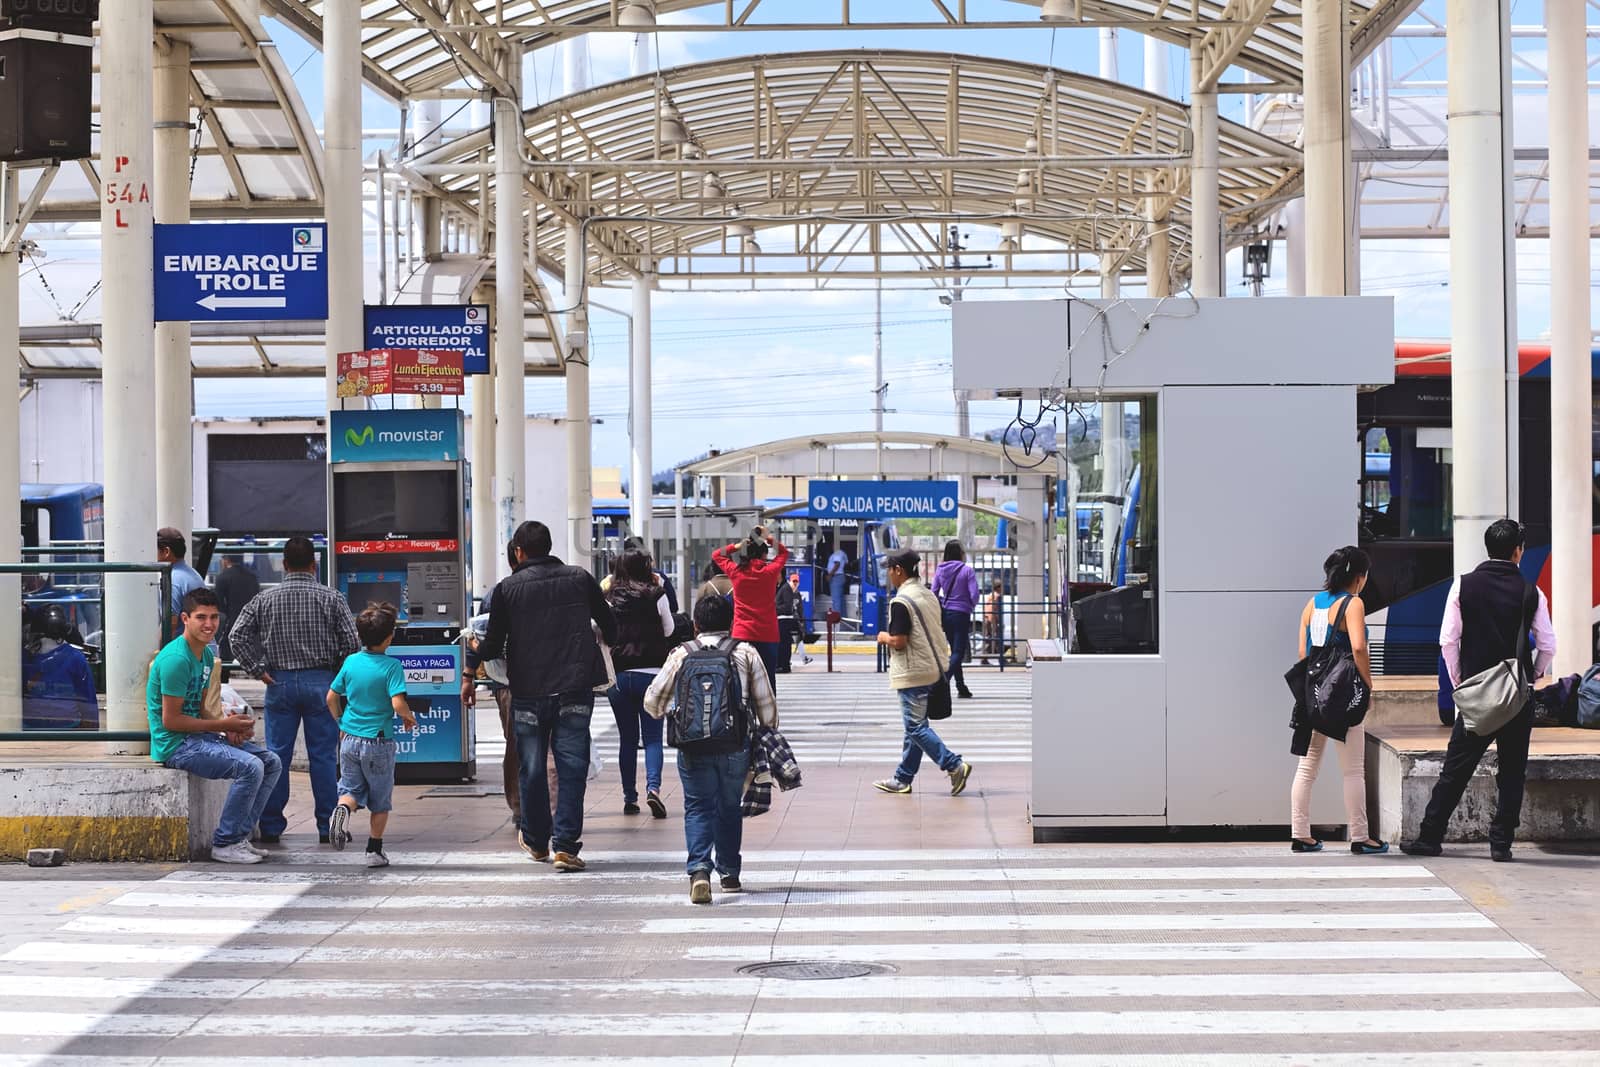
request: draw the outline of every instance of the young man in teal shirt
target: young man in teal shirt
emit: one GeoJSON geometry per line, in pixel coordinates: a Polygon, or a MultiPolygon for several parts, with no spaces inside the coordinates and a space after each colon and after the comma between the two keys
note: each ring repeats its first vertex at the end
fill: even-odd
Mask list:
{"type": "Polygon", "coordinates": [[[283,769],[276,754],[251,740],[256,722],[251,716],[229,715],[216,719],[201,718],[201,706],[216,663],[210,648],[220,621],[219,601],[211,589],[197,588],[184,595],[179,609],[183,632],[166,645],[152,661],[147,684],[147,704],[153,761],[208,779],[227,779],[233,781],[213,839],[212,858],[221,863],[258,864],[268,853],[251,845],[249,838],[283,769]]]}
{"type": "Polygon", "coordinates": [[[405,676],[399,661],[387,655],[397,621],[396,607],[386,602],[370,605],[356,617],[356,628],[364,649],[347,657],[326,696],[327,704],[342,732],[339,757],[341,794],[330,821],[330,843],[338,851],[352,838],[348,828],[350,815],[361,805],[370,810],[370,836],[366,851],[366,866],[383,867],[390,863],[383,849],[383,838],[392,804],[396,754],[393,719],[398,714],[406,729],[415,731],[417,724],[405,696],[405,676]],[[341,698],[346,702],[341,715],[341,698]]]}

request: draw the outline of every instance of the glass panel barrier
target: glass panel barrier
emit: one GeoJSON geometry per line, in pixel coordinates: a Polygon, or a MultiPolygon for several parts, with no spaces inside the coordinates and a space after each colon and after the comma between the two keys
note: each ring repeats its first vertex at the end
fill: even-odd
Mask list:
{"type": "Polygon", "coordinates": [[[111,564],[83,561],[85,546],[55,546],[48,559],[22,564],[0,564],[0,595],[19,604],[14,626],[0,626],[0,638],[5,644],[0,662],[0,741],[140,741],[148,738],[148,726],[137,710],[142,701],[136,675],[175,630],[170,608],[170,564],[111,564]],[[126,612],[127,627],[109,624],[106,608],[108,584],[112,595],[148,601],[149,611],[126,612]],[[107,701],[108,657],[118,663],[125,680],[118,700],[107,701]]]}

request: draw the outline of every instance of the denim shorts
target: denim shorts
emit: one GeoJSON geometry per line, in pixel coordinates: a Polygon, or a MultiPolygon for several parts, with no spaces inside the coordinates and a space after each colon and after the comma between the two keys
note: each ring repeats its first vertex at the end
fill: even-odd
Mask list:
{"type": "Polygon", "coordinates": [[[346,736],[341,740],[339,758],[339,792],[354,798],[358,805],[378,814],[389,812],[392,808],[392,793],[395,779],[396,743],[393,739],[346,736]]]}

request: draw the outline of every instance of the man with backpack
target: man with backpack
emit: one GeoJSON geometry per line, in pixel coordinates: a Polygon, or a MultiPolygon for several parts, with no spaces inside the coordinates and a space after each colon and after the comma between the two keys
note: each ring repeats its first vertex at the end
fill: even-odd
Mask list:
{"type": "Polygon", "coordinates": [[[711,903],[711,869],[716,868],[724,893],[740,892],[743,791],[751,760],[750,747],[754,719],[771,729],[777,726],[777,704],[764,664],[753,646],[732,639],[733,608],[723,597],[710,595],[694,603],[695,639],[673,650],[644,696],[645,710],[654,717],[667,719],[667,740],[677,751],[677,764],[683,792],[684,820],[691,902],[701,905],[711,903]]]}
{"type": "MultiPolygon", "coordinates": [[[[1490,524],[1484,535],[1489,558],[1470,573],[1457,577],[1448,595],[1440,638],[1441,650],[1452,688],[1523,651],[1521,669],[1528,684],[1545,674],[1554,660],[1556,644],[1545,595],[1523,579],[1519,566],[1524,551],[1524,531],[1519,523],[1505,518],[1490,524]],[[1530,627],[1534,633],[1537,656],[1527,651],[1524,644],[1530,627]]],[[[1405,854],[1439,857],[1448,823],[1484,753],[1492,742],[1497,749],[1497,805],[1489,833],[1491,859],[1499,863],[1512,860],[1512,838],[1520,820],[1533,716],[1531,701],[1514,718],[1492,733],[1481,736],[1467,731],[1463,717],[1456,715],[1444,761],[1423,818],[1417,839],[1400,846],[1405,854]]]]}

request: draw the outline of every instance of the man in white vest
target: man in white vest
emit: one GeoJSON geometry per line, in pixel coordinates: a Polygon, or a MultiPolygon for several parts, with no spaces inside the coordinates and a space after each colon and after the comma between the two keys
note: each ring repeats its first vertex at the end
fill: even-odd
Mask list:
{"type": "Polygon", "coordinates": [[[887,556],[887,575],[894,592],[887,631],[878,634],[878,643],[889,647],[891,687],[899,693],[905,731],[902,761],[891,778],[873,782],[876,789],[891,794],[909,794],[924,753],[949,775],[951,796],[958,795],[966,788],[973,767],[946,747],[928,721],[929,694],[936,685],[946,685],[942,666],[949,662],[950,650],[942,630],[939,600],[918,579],[920,558],[913,550],[903,549],[887,556]]]}

